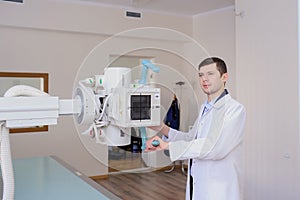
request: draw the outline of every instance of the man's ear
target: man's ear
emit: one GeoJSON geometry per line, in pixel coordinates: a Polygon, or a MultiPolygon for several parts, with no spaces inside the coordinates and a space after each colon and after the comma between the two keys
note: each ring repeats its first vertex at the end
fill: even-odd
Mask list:
{"type": "Polygon", "coordinates": [[[228,79],[228,73],[224,73],[221,78],[221,80],[225,83],[228,79]]]}

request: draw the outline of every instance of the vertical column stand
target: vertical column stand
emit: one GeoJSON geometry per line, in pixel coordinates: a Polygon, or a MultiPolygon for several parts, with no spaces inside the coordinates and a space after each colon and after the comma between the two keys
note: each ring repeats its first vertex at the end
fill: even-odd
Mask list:
{"type": "MultiPolygon", "coordinates": [[[[178,81],[180,82],[176,82],[176,85],[179,85],[180,89],[180,100],[182,97],[182,85],[186,84],[182,81],[178,81]]],[[[182,173],[186,175],[188,173],[185,172],[184,165],[184,161],[180,160],[181,170],[182,173]]]]}

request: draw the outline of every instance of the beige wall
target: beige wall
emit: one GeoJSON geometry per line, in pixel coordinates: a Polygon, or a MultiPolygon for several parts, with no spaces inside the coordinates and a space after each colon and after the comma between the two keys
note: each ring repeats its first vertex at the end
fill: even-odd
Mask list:
{"type": "MultiPolygon", "coordinates": [[[[1,62],[0,67],[1,71],[38,72],[44,72],[49,73],[49,93],[53,96],[57,96],[68,99],[72,97],[73,85],[74,80],[77,70],[85,56],[93,46],[97,44],[102,36],[76,34],[72,33],[20,28],[10,27],[0,27],[0,37],[2,38],[0,50],[1,54],[1,62]]],[[[50,126],[48,133],[35,133],[17,134],[11,135],[12,151],[13,157],[18,158],[51,155],[57,155],[88,175],[96,175],[106,173],[106,168],[100,166],[100,164],[89,155],[81,144],[74,126],[72,117],[60,117],[57,126],[50,126]]],[[[102,157],[105,161],[105,152],[102,157]]],[[[104,153],[107,148],[103,148],[104,153]]]]}
{"type": "MultiPolygon", "coordinates": [[[[114,33],[140,27],[156,26],[173,29],[187,34],[193,37],[209,54],[223,57],[229,65],[230,79],[228,87],[232,95],[244,104],[247,110],[247,120],[245,146],[245,200],[286,199],[293,200],[299,199],[298,192],[300,178],[299,171],[299,95],[298,30],[298,8],[296,0],[288,1],[255,1],[238,0],[235,12],[245,11],[243,17],[235,17],[234,8],[230,7],[202,14],[191,18],[143,12],[142,19],[124,18],[125,10],[92,5],[68,3],[67,1],[49,1],[27,0],[24,5],[0,2],[0,71],[21,71],[50,72],[50,94],[64,98],[72,97],[73,84],[77,71],[83,60],[96,45],[114,33]]],[[[51,126],[48,133],[32,133],[15,135],[11,136],[14,157],[28,157],[54,154],[59,156],[81,171],[88,175],[99,175],[107,173],[107,168],[94,159],[85,149],[78,138],[71,117],[61,117],[57,126],[51,126]]],[[[192,76],[192,72],[186,72],[182,66],[190,65],[175,56],[163,54],[159,55],[153,53],[157,60],[172,66],[177,70],[192,76]]],[[[196,112],[190,111],[192,107],[187,107],[186,117],[184,122],[186,127],[193,122],[196,112]]],[[[105,161],[107,154],[105,146],[99,146],[99,153],[105,161]]],[[[198,63],[202,57],[196,55],[190,59],[193,64],[198,63]]],[[[168,84],[173,85],[174,81],[166,74],[162,73],[168,84]]],[[[188,44],[183,43],[189,55],[194,55],[188,44]]],[[[164,105],[169,105],[168,97],[163,100],[164,105]]],[[[196,88],[198,83],[191,81],[192,87],[196,88]]],[[[203,96],[197,93],[203,101],[203,96]]],[[[187,97],[183,102],[189,102],[187,97]]]]}
{"type": "Polygon", "coordinates": [[[247,112],[247,120],[245,144],[245,159],[246,163],[245,190],[245,200],[264,200],[268,199],[277,200],[287,199],[292,200],[300,199],[299,192],[300,185],[299,132],[299,91],[298,24],[298,0],[292,0],[288,1],[258,0],[238,0],[236,8],[237,13],[243,12],[241,17],[236,16],[236,29],[237,87],[237,98],[246,106],[247,112]]]}
{"type": "Polygon", "coordinates": [[[236,2],[236,8],[227,8],[198,15],[194,17],[194,38],[207,49],[209,54],[223,57],[229,65],[230,81],[228,86],[231,93],[247,107],[247,119],[245,143],[245,180],[244,185],[245,189],[244,200],[259,200],[272,199],[276,200],[287,199],[299,199],[300,178],[299,139],[299,72],[298,49],[298,6],[296,0],[286,2],[276,1],[253,1],[241,0],[236,2]],[[240,15],[242,11],[242,17],[236,15],[240,15]]]}
{"type": "MultiPolygon", "coordinates": [[[[160,27],[169,28],[192,35],[191,18],[188,17],[147,12],[142,12],[142,19],[124,17],[127,10],[132,11],[131,9],[124,9],[120,8],[106,7],[94,3],[84,3],[84,1],[73,1],[61,0],[55,1],[47,0],[43,1],[35,0],[26,0],[23,4],[4,2],[0,2],[0,9],[1,13],[0,24],[3,25],[35,28],[78,32],[90,34],[91,33],[109,35],[114,34],[134,28],[145,27],[160,27]]],[[[135,8],[134,11],[138,11],[135,8]]]]}
{"type": "Polygon", "coordinates": [[[194,37],[207,51],[210,56],[215,56],[223,58],[226,63],[228,67],[229,76],[229,80],[227,84],[229,91],[233,97],[236,97],[236,80],[235,75],[236,71],[235,56],[235,20],[234,7],[230,6],[232,7],[228,7],[200,14],[194,17],[193,28],[193,33],[194,37]]]}
{"type": "MultiPolygon", "coordinates": [[[[18,4],[7,2],[0,2],[0,71],[48,72],[50,77],[49,82],[49,93],[54,96],[67,99],[72,97],[73,86],[77,71],[85,58],[94,47],[113,34],[130,29],[142,27],[154,26],[173,29],[191,35],[192,31],[192,19],[180,16],[166,15],[155,13],[143,12],[141,19],[124,18],[125,10],[118,8],[113,8],[103,7],[87,4],[69,3],[66,1],[50,1],[28,0],[23,4],[18,4]]],[[[51,155],[56,155],[87,175],[92,176],[106,174],[107,170],[106,166],[100,163],[92,156],[87,151],[81,143],[74,126],[72,117],[68,116],[59,118],[59,123],[55,126],[51,126],[47,133],[31,133],[11,135],[12,151],[15,158],[51,155]]],[[[103,145],[99,145],[96,149],[101,160],[107,161],[107,147],[103,145]]],[[[118,46],[114,52],[118,52],[118,46]]],[[[163,58],[158,58],[161,60],[167,60],[163,58]]],[[[168,64],[172,65],[172,61],[168,64]]]]}

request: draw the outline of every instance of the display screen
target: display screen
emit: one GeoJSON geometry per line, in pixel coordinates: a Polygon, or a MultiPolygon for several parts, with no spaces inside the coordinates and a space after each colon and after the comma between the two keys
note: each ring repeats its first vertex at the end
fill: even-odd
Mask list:
{"type": "Polygon", "coordinates": [[[142,95],[131,95],[131,100],[130,98],[131,105],[130,114],[131,120],[150,120],[151,118],[151,95],[144,95],[140,94],[142,95]]]}

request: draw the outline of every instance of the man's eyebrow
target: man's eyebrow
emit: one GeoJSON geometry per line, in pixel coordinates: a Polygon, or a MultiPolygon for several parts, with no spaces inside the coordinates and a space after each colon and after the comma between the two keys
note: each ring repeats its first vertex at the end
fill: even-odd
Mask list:
{"type": "Polygon", "coordinates": [[[212,73],[215,73],[217,71],[211,70],[210,71],[202,72],[198,72],[198,74],[212,73]]]}

